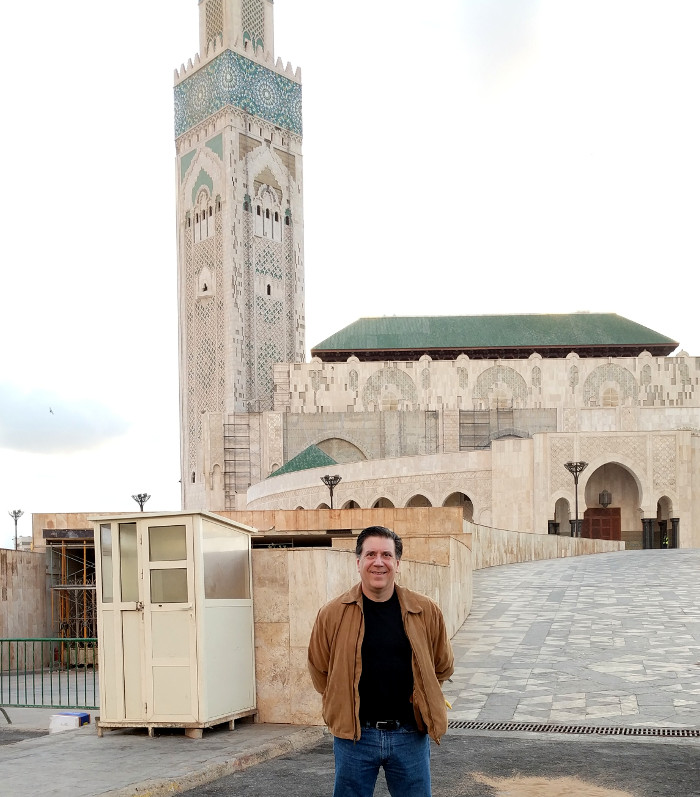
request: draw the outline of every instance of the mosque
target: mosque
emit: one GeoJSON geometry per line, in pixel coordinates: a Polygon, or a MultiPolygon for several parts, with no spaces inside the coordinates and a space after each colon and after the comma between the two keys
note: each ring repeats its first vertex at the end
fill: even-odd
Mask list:
{"type": "Polygon", "coordinates": [[[678,350],[679,342],[615,314],[527,315],[362,318],[311,348],[311,362],[305,362],[304,247],[301,72],[274,55],[274,0],[199,0],[201,54],[175,72],[175,87],[182,507],[187,510],[287,509],[460,506],[466,520],[500,529],[623,540],[628,548],[700,547],[700,359],[678,350]],[[321,477],[340,477],[332,493],[321,477]]]}

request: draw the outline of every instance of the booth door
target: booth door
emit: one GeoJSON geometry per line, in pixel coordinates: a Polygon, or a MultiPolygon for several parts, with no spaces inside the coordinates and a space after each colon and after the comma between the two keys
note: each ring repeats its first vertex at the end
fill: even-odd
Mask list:
{"type": "Polygon", "coordinates": [[[102,719],[106,721],[142,721],[145,717],[144,680],[144,627],[139,576],[140,564],[136,522],[100,524],[100,574],[101,592],[99,604],[102,629],[100,640],[100,682],[102,719]]]}
{"type": "Polygon", "coordinates": [[[196,722],[198,711],[195,606],[195,592],[192,520],[188,517],[160,521],[139,520],[143,567],[141,571],[141,592],[143,596],[145,640],[144,648],[145,694],[148,719],[154,722],[196,722]]]}

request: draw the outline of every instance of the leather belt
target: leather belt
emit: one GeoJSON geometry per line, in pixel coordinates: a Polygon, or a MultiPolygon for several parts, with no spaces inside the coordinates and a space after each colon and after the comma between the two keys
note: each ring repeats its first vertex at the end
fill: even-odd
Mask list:
{"type": "Polygon", "coordinates": [[[381,721],[369,720],[361,723],[363,728],[370,728],[379,730],[392,731],[408,726],[407,722],[401,722],[397,720],[387,720],[381,721]]]}

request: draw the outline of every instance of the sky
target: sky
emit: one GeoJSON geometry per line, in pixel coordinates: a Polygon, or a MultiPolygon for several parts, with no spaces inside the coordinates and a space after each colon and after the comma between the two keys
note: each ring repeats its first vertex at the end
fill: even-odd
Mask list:
{"type": "MultiPolygon", "coordinates": [[[[275,55],[302,68],[304,105],[304,184],[307,350],[361,316],[616,312],[672,338],[690,355],[700,356],[700,327],[696,322],[700,252],[700,107],[696,99],[700,72],[700,3],[693,0],[374,0],[337,4],[322,0],[275,0],[275,55]]],[[[0,38],[4,64],[1,210],[5,226],[0,256],[0,548],[14,545],[14,524],[7,512],[20,508],[19,535],[31,534],[31,512],[135,511],[134,493],[149,493],[148,511],[180,509],[174,148],[172,97],[173,71],[198,51],[198,0],[123,0],[117,3],[34,1],[3,4],[0,38]]]]}

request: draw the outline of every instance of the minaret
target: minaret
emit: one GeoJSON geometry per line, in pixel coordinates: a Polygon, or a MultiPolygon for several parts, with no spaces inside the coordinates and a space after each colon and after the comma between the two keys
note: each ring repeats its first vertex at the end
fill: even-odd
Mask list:
{"type": "Polygon", "coordinates": [[[303,362],[305,344],[304,327],[301,74],[273,56],[273,0],[199,0],[201,53],[175,74],[175,130],[177,161],[177,208],[182,501],[185,509],[235,509],[247,487],[268,475],[255,441],[262,413],[272,410],[273,368],[277,362],[303,362]]]}

